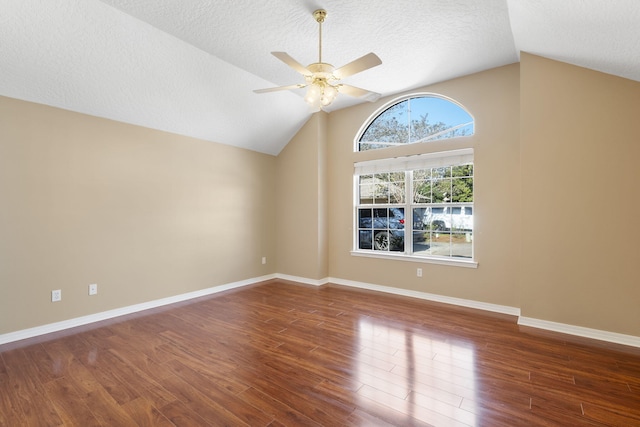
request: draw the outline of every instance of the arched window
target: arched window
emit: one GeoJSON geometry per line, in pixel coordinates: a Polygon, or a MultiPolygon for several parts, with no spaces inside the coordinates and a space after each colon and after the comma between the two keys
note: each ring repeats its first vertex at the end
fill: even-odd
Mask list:
{"type": "Polygon", "coordinates": [[[472,135],[474,131],[474,121],[471,115],[461,106],[452,100],[431,94],[411,97],[399,100],[384,109],[365,125],[356,139],[356,151],[363,151],[450,138],[472,135]]]}
{"type": "MultiPolygon", "coordinates": [[[[400,157],[382,157],[371,160],[355,161],[354,166],[354,255],[381,257],[408,257],[422,261],[475,267],[473,243],[474,225],[474,151],[472,147],[433,152],[425,147],[424,153],[400,157]]],[[[376,113],[363,127],[356,140],[357,151],[363,151],[472,135],[474,131],[474,119],[464,108],[452,100],[437,95],[419,95],[398,100],[376,113]]]]}

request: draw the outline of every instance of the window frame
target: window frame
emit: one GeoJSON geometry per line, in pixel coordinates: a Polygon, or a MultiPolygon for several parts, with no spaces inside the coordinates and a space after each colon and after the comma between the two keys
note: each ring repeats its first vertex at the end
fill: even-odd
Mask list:
{"type": "Polygon", "coordinates": [[[440,94],[429,92],[418,92],[396,98],[385,104],[374,112],[362,125],[356,134],[353,147],[354,153],[375,152],[382,150],[392,150],[400,146],[410,146],[416,144],[426,144],[454,139],[470,137],[476,134],[476,122],[475,118],[462,104],[451,98],[440,94]],[[458,107],[471,117],[472,133],[468,134],[439,139],[429,139],[422,141],[416,141],[390,144],[386,147],[367,150],[360,150],[361,139],[369,128],[381,115],[394,106],[403,102],[419,98],[437,98],[449,102],[458,107]]]}
{"type": "Polygon", "coordinates": [[[474,164],[474,174],[475,178],[475,168],[473,152],[473,148],[468,148],[410,156],[379,159],[354,163],[353,184],[353,239],[351,255],[374,258],[395,259],[416,262],[476,268],[478,264],[475,258],[475,243],[471,241],[472,258],[461,258],[450,256],[426,255],[414,255],[413,250],[413,238],[414,208],[436,207],[440,206],[454,208],[464,206],[470,206],[474,215],[476,210],[474,202],[419,203],[415,203],[413,199],[413,171],[429,168],[433,168],[466,164],[474,164]],[[404,234],[404,251],[386,251],[374,250],[372,241],[372,249],[359,249],[359,242],[360,230],[359,213],[361,208],[382,209],[400,208],[404,210],[404,218],[411,218],[411,221],[405,221],[403,230],[404,234]],[[360,176],[378,173],[389,173],[392,172],[403,172],[405,176],[404,185],[404,203],[379,203],[361,204],[360,191],[360,176]]]}

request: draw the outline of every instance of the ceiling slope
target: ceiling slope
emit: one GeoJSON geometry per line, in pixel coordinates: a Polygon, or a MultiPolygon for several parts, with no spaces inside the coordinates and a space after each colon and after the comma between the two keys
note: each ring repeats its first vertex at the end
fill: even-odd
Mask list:
{"type": "Polygon", "coordinates": [[[509,0],[508,5],[511,24],[517,51],[523,51],[579,66],[630,79],[640,81],[640,0],[616,0],[612,1],[584,0],[541,0],[533,1],[509,0]]]}
{"type": "MultiPolygon", "coordinates": [[[[618,0],[611,2],[576,0],[521,0],[393,1],[371,0],[367,2],[276,0],[265,2],[237,0],[0,0],[0,95],[17,98],[274,155],[279,152],[312,114],[303,101],[304,89],[257,95],[252,90],[301,82],[303,78],[269,53],[283,50],[305,65],[317,61],[318,28],[312,16],[313,9],[324,8],[329,12],[323,28],[323,60],[338,67],[369,52],[375,52],[383,61],[382,65],[345,79],[346,83],[378,92],[386,96],[518,61],[521,50],[640,81],[639,29],[640,1],[618,0]]],[[[363,101],[340,94],[327,111],[334,111],[363,101]]]]}

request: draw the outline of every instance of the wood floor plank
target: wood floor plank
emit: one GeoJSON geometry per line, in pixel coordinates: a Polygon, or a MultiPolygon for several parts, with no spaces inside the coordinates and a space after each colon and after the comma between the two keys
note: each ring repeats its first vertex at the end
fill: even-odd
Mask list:
{"type": "MultiPolygon", "coordinates": [[[[85,402],[81,399],[72,382],[64,377],[46,383],[44,386],[51,401],[55,407],[57,413],[62,421],[62,425],[69,426],[103,426],[104,424],[100,422],[89,408],[85,402]]],[[[42,414],[42,419],[47,420],[45,414],[42,414]]]]}
{"type": "MultiPolygon", "coordinates": [[[[175,426],[184,427],[200,427],[210,425],[210,422],[201,417],[198,413],[181,401],[174,401],[160,408],[161,413],[175,426]]],[[[224,426],[233,426],[233,424],[223,422],[221,419],[217,425],[224,426]]]]}
{"type": "MultiPolygon", "coordinates": [[[[221,425],[246,426],[250,425],[224,407],[225,401],[216,402],[195,388],[188,382],[176,376],[164,378],[161,382],[162,386],[175,395],[176,395],[182,404],[181,406],[188,408],[191,412],[195,413],[207,423],[202,425],[214,425],[218,423],[221,425]]],[[[172,419],[171,415],[167,415],[168,419],[172,419]]],[[[263,426],[268,425],[264,422],[263,426]]]]}
{"type": "Polygon", "coordinates": [[[281,425],[317,427],[322,426],[318,422],[314,421],[295,409],[283,403],[271,396],[251,387],[239,394],[249,404],[274,418],[281,425]]]}
{"type": "Polygon", "coordinates": [[[253,367],[243,367],[235,371],[234,374],[253,387],[263,393],[273,397],[287,406],[295,409],[307,417],[323,425],[339,425],[343,419],[352,412],[352,408],[346,408],[341,405],[335,404],[324,399],[316,399],[316,393],[313,393],[313,389],[318,383],[313,384],[313,387],[306,387],[298,382],[293,383],[288,381],[287,377],[275,374],[267,368],[257,369],[253,367]]]}
{"type": "Polygon", "coordinates": [[[329,284],[319,287],[278,280],[266,282],[17,343],[0,346],[0,425],[125,426],[378,426],[573,426],[640,426],[640,349],[517,326],[516,317],[329,284]]]}
{"type": "Polygon", "coordinates": [[[24,425],[35,426],[60,425],[62,423],[54,406],[48,397],[45,389],[42,384],[38,379],[38,371],[33,363],[30,362],[24,351],[17,349],[3,354],[3,358],[8,367],[8,381],[18,399],[18,403],[22,409],[22,414],[24,425]]]}
{"type": "Polygon", "coordinates": [[[122,409],[127,413],[137,426],[146,427],[175,427],[175,425],[167,418],[150,402],[144,398],[137,398],[122,405],[122,409]]]}
{"type": "Polygon", "coordinates": [[[190,387],[199,392],[217,405],[219,401],[225,409],[244,422],[253,426],[267,425],[274,419],[249,405],[242,398],[238,397],[238,393],[232,392],[229,389],[219,385],[216,381],[212,381],[201,373],[189,367],[178,361],[172,362],[172,368],[177,376],[189,384],[190,387]]]}
{"type": "MultiPolygon", "coordinates": [[[[473,425],[455,419],[431,408],[416,404],[409,399],[401,399],[391,395],[382,390],[376,389],[365,384],[358,392],[358,394],[379,404],[390,408],[405,415],[406,417],[411,418],[433,425],[439,426],[466,427],[473,425]]],[[[474,416],[471,413],[471,418],[474,416]]]]}

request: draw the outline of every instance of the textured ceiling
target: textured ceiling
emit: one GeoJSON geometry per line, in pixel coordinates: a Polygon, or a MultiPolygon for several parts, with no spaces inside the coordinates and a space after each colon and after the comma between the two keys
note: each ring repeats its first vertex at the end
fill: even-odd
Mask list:
{"type": "MultiPolygon", "coordinates": [[[[41,103],[97,116],[273,154],[279,152],[312,114],[302,99],[303,90],[254,95],[253,89],[303,82],[302,77],[271,55],[271,51],[285,51],[304,65],[317,61],[318,28],[312,16],[313,9],[326,8],[329,14],[323,28],[323,60],[338,67],[369,52],[376,52],[384,64],[345,79],[346,83],[388,95],[518,61],[520,50],[640,81],[640,0],[553,0],[411,0],[352,2],[333,0],[274,0],[267,2],[237,0],[0,0],[0,95],[41,103]]],[[[362,101],[341,94],[328,111],[340,109],[362,101]]]]}

